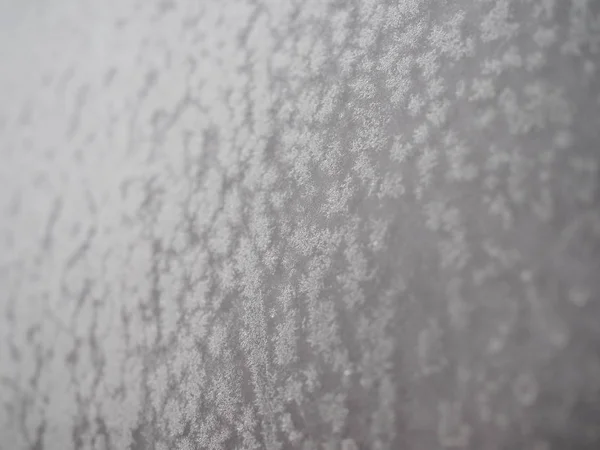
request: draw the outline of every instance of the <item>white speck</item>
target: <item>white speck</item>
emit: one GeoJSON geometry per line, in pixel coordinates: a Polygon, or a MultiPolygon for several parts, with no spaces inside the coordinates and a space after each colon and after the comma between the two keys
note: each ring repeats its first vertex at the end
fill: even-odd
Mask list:
{"type": "Polygon", "coordinates": [[[588,302],[590,298],[590,293],[576,288],[569,289],[568,297],[570,302],[579,307],[584,307],[588,302]]]}
{"type": "Polygon", "coordinates": [[[521,280],[526,283],[528,283],[532,281],[533,277],[532,273],[530,271],[526,270],[524,270],[521,274],[521,280]]]}

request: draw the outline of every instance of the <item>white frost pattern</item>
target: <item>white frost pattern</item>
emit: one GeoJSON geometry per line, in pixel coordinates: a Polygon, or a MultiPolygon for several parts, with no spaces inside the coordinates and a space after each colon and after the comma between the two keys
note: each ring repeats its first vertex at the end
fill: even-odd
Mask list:
{"type": "Polygon", "coordinates": [[[600,4],[594,0],[482,0],[466,2],[423,0],[226,0],[96,1],[56,0],[0,7],[1,104],[0,109],[0,447],[10,449],[304,449],[565,448],[593,448],[600,440],[594,409],[600,399],[599,317],[600,215],[598,211],[600,118],[600,4]]]}

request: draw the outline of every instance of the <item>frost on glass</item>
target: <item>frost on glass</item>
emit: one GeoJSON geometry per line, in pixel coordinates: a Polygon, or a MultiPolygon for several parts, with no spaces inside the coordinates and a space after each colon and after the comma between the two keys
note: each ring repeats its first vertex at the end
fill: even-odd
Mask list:
{"type": "Polygon", "coordinates": [[[56,0],[0,7],[0,156],[0,449],[279,449],[592,448],[600,439],[593,408],[598,399],[600,362],[597,357],[600,223],[598,187],[600,9],[594,0],[362,1],[314,0],[103,1],[56,0]]]}

